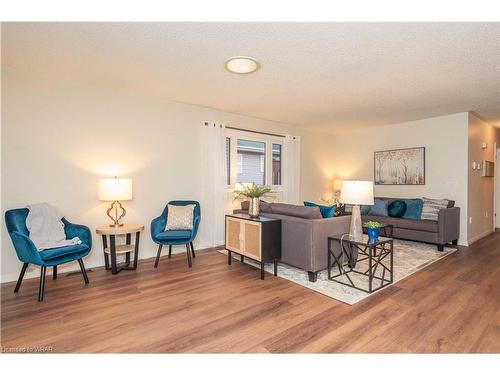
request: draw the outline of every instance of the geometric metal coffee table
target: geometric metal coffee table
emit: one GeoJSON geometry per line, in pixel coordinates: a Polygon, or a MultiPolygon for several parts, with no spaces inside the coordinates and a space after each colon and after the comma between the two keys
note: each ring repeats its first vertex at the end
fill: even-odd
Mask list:
{"type": "Polygon", "coordinates": [[[363,235],[362,241],[356,241],[347,234],[342,235],[333,235],[328,237],[328,279],[341,284],[369,293],[374,292],[384,287],[393,283],[393,238],[379,237],[377,241],[373,242],[368,242],[368,235],[363,235]],[[332,245],[335,241],[340,244],[341,252],[332,250],[332,245]],[[332,268],[337,266],[339,272],[335,275],[332,274],[332,268]],[[367,288],[363,288],[362,284],[367,284],[367,288]],[[352,274],[361,275],[357,277],[352,274]]]}

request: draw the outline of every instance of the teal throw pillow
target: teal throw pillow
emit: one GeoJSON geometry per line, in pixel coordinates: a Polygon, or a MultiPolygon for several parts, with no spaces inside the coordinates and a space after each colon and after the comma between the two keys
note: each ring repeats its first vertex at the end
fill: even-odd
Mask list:
{"type": "Polygon", "coordinates": [[[405,202],[406,206],[406,210],[402,217],[408,219],[413,219],[420,220],[421,218],[423,206],[423,200],[421,199],[404,199],[403,201],[405,202]]]}
{"type": "Polygon", "coordinates": [[[368,214],[372,216],[388,216],[388,207],[389,201],[384,199],[376,198],[375,198],[373,207],[371,206],[368,214]]]}
{"type": "Polygon", "coordinates": [[[403,216],[406,210],[406,204],[404,201],[400,200],[394,200],[389,204],[388,209],[388,214],[390,217],[394,217],[399,218],[403,216]]]}
{"type": "Polygon", "coordinates": [[[361,205],[360,207],[360,211],[361,215],[368,215],[371,206],[367,205],[361,205]]]}
{"type": "Polygon", "coordinates": [[[324,206],[316,204],[312,202],[309,202],[305,201],[303,206],[314,207],[319,207],[321,214],[323,218],[330,218],[334,217],[335,209],[336,209],[336,205],[328,206],[324,206]]]}

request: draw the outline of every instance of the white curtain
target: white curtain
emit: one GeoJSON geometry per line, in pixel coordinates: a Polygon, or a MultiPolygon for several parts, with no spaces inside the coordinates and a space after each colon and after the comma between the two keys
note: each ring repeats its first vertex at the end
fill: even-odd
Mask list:
{"type": "Polygon", "coordinates": [[[222,124],[208,123],[202,124],[201,143],[202,191],[202,225],[204,236],[204,241],[208,241],[207,246],[218,246],[224,244],[225,197],[226,181],[225,154],[225,128],[222,124]]]}
{"type": "Polygon", "coordinates": [[[283,178],[283,203],[300,204],[299,200],[300,196],[300,137],[286,134],[283,146],[283,169],[284,173],[283,178]]]}

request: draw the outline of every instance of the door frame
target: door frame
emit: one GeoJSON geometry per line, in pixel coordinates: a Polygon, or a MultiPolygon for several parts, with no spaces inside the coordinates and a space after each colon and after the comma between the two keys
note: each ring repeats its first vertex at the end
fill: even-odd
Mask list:
{"type": "Polygon", "coordinates": [[[497,209],[497,205],[500,204],[500,144],[494,142],[494,163],[495,161],[494,170],[494,174],[493,185],[494,189],[493,202],[493,229],[500,228],[500,210],[497,209]]]}

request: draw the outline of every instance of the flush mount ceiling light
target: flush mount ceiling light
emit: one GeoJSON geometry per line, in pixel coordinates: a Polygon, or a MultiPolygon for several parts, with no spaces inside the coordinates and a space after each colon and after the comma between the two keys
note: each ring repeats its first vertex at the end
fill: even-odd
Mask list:
{"type": "Polygon", "coordinates": [[[245,56],[235,56],[227,60],[224,65],[227,70],[233,73],[240,74],[245,74],[252,73],[259,69],[260,65],[257,60],[251,57],[245,56]]]}

